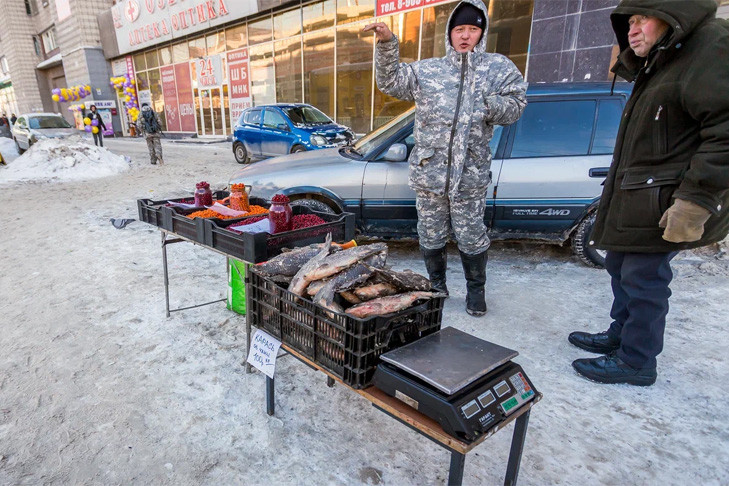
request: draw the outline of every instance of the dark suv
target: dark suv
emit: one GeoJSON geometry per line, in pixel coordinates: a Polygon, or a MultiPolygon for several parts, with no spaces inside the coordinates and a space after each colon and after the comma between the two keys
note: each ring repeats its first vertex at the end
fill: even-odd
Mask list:
{"type": "MultiPolygon", "coordinates": [[[[587,264],[601,266],[604,262],[603,255],[586,245],[605,177],[611,162],[614,144],[624,105],[630,93],[631,85],[619,82],[612,93],[610,83],[560,83],[556,84],[531,84],[527,92],[529,103],[520,120],[511,126],[497,127],[491,144],[493,156],[491,169],[493,182],[487,192],[486,220],[491,239],[528,239],[561,244],[571,239],[574,252],[587,264]]],[[[349,211],[356,214],[358,228],[363,234],[379,237],[402,237],[416,235],[415,193],[408,186],[408,156],[414,144],[412,133],[414,114],[413,109],[365,136],[351,146],[278,157],[244,168],[231,179],[231,183],[240,182],[252,185],[252,195],[268,198],[280,190],[298,203],[333,212],[349,211]]]]}

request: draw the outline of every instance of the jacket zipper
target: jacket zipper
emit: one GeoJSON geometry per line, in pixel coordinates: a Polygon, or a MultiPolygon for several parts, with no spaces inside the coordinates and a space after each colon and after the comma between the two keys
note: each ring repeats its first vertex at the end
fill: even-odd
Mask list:
{"type": "Polygon", "coordinates": [[[447,198],[449,192],[452,161],[453,142],[457,125],[462,98],[464,80],[467,64],[468,53],[464,53],[460,55],[462,59],[461,66],[460,81],[459,90],[453,123],[452,125],[447,162],[447,175],[444,194],[447,198]]]}

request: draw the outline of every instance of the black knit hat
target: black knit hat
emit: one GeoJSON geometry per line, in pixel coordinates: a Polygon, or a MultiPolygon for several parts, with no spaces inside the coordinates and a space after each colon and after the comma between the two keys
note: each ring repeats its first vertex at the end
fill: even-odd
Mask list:
{"type": "Polygon", "coordinates": [[[467,3],[463,3],[458,6],[451,16],[451,20],[449,28],[449,32],[460,25],[470,25],[485,29],[486,25],[486,20],[483,13],[479,8],[467,3]]]}

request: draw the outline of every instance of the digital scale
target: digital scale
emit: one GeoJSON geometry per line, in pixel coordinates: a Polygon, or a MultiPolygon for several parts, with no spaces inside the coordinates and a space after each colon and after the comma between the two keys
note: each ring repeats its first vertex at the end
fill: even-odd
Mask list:
{"type": "Polygon", "coordinates": [[[511,361],[519,352],[483,340],[451,327],[449,327],[404,346],[383,354],[374,376],[374,385],[385,393],[398,399],[439,423],[445,432],[466,442],[472,442],[493,430],[517,410],[539,395],[519,364],[511,361]]]}

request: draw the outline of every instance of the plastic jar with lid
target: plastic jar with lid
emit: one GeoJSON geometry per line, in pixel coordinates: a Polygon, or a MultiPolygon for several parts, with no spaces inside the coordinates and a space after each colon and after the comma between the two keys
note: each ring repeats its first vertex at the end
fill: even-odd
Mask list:
{"type": "Polygon", "coordinates": [[[212,206],[213,202],[212,193],[210,189],[209,183],[203,181],[196,184],[196,190],[194,194],[194,202],[195,206],[199,207],[206,206],[212,206]]]}
{"type": "Polygon", "coordinates": [[[292,230],[293,220],[292,210],[289,203],[290,201],[288,197],[280,194],[276,194],[272,198],[268,216],[270,228],[269,234],[275,234],[292,230]]]}

